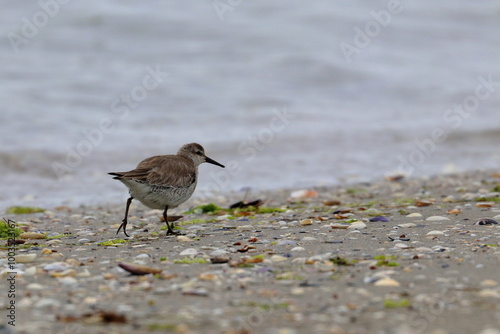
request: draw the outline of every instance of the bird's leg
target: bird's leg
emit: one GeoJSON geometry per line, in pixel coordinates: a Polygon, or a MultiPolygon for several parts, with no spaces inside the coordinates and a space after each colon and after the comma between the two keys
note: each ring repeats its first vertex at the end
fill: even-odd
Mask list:
{"type": "MultiPolygon", "coordinates": [[[[168,222],[168,218],[167,214],[168,206],[166,206],[163,213],[163,217],[167,226],[168,230],[167,231],[167,236],[172,234],[176,234],[177,233],[173,231],[172,227],[168,222]]],[[[174,224],[173,222],[172,224],[174,224]]]]}
{"type": "Polygon", "coordinates": [[[122,228],[123,226],[123,231],[126,236],[129,237],[129,236],[126,232],[126,228],[128,221],[128,214],[130,205],[133,199],[132,195],[127,201],[126,203],[126,207],[125,216],[123,220],[122,219],[122,223],[119,227],[116,233],[117,235],[122,228]]]}

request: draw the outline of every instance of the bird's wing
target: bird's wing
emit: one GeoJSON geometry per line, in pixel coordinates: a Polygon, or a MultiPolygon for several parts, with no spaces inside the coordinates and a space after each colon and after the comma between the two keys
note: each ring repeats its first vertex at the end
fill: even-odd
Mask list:
{"type": "Polygon", "coordinates": [[[153,185],[172,186],[170,187],[181,188],[190,186],[196,179],[196,166],[187,158],[171,155],[166,155],[162,156],[156,156],[148,158],[140,162],[136,169],[126,172],[108,173],[115,176],[115,179],[129,179],[147,183],[153,185]]]}

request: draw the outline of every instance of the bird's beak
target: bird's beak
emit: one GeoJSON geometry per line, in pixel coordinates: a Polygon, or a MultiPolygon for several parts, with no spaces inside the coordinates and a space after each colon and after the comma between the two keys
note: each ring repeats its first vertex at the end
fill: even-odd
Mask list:
{"type": "Polygon", "coordinates": [[[225,166],[210,158],[205,156],[206,162],[209,163],[219,166],[223,168],[225,168],[225,166]]]}

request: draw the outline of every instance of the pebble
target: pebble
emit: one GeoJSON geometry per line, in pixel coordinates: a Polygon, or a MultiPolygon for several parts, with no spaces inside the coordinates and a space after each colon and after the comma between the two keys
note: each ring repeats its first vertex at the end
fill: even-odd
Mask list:
{"type": "Polygon", "coordinates": [[[403,243],[398,243],[394,245],[395,248],[406,249],[411,248],[411,246],[403,243]]]}
{"type": "Polygon", "coordinates": [[[485,329],[484,329],[480,332],[477,334],[500,334],[500,330],[495,328],[487,328],[485,329]]]}
{"type": "Polygon", "coordinates": [[[218,264],[224,263],[228,263],[231,259],[230,257],[226,256],[215,256],[210,258],[211,263],[218,264]]]}
{"type": "Polygon", "coordinates": [[[444,232],[442,231],[434,230],[429,232],[425,235],[444,235],[444,232]]]}
{"type": "Polygon", "coordinates": [[[18,237],[18,239],[46,239],[46,235],[42,234],[43,233],[29,232],[23,232],[25,233],[21,233],[18,237]]]}
{"type": "Polygon", "coordinates": [[[193,240],[185,236],[180,235],[176,237],[176,240],[180,242],[189,242],[193,240]]]}
{"type": "Polygon", "coordinates": [[[350,224],[347,228],[347,229],[351,229],[358,230],[364,229],[368,226],[366,224],[360,221],[358,221],[350,224]]]}
{"type": "Polygon", "coordinates": [[[91,242],[90,241],[90,239],[84,238],[80,239],[79,238],[78,242],[83,243],[91,242]]]}
{"type": "Polygon", "coordinates": [[[442,216],[431,216],[427,218],[426,221],[441,221],[450,220],[449,218],[442,216]]]}
{"type": "Polygon", "coordinates": [[[483,280],[480,284],[481,286],[486,287],[490,287],[497,286],[498,284],[498,282],[494,280],[488,279],[483,280]]]}
{"type": "Polygon", "coordinates": [[[305,248],[301,247],[295,247],[293,248],[289,251],[296,252],[300,252],[305,251],[305,248]]]}
{"type": "Polygon", "coordinates": [[[300,225],[303,226],[312,225],[312,220],[310,219],[305,219],[300,221],[300,225]]]}
{"type": "Polygon", "coordinates": [[[48,255],[52,254],[52,250],[51,250],[47,248],[43,248],[41,252],[42,255],[48,255]]]}
{"type": "Polygon", "coordinates": [[[26,289],[31,290],[41,290],[45,289],[45,286],[42,285],[38,283],[31,283],[26,286],[26,289]]]}
{"type": "Polygon", "coordinates": [[[134,258],[138,260],[150,260],[151,258],[149,254],[143,253],[142,254],[136,255],[134,258]]]}
{"type": "Polygon", "coordinates": [[[52,271],[50,272],[50,276],[55,277],[71,277],[76,276],[76,270],[72,269],[65,269],[67,270],[59,271],[52,271]]]}
{"type": "Polygon", "coordinates": [[[30,254],[19,254],[15,256],[16,262],[19,263],[28,263],[32,262],[36,259],[37,255],[38,254],[32,253],[30,254]]]}
{"type": "Polygon", "coordinates": [[[306,242],[313,241],[317,241],[318,239],[314,237],[308,237],[310,236],[306,237],[305,237],[300,240],[306,242]]]}
{"type": "Polygon", "coordinates": [[[491,298],[500,298],[500,293],[498,290],[494,289],[484,289],[480,291],[479,290],[478,294],[480,297],[491,298]]]}
{"type": "Polygon", "coordinates": [[[31,276],[35,275],[37,270],[36,266],[32,266],[32,267],[26,269],[24,273],[26,277],[27,276],[31,276]]]}
{"type": "Polygon", "coordinates": [[[383,216],[377,216],[370,218],[369,221],[372,222],[389,222],[389,219],[387,217],[383,216]]]}
{"type": "Polygon", "coordinates": [[[414,223],[402,223],[404,224],[399,224],[396,226],[403,228],[411,228],[416,226],[416,224],[414,223]]]}
{"type": "Polygon", "coordinates": [[[44,298],[37,301],[34,306],[36,308],[55,308],[53,309],[60,307],[60,303],[58,300],[50,298],[44,298]]]}
{"type": "Polygon", "coordinates": [[[270,260],[273,262],[282,262],[288,260],[288,258],[280,255],[275,255],[271,256],[270,260]]]}
{"type": "Polygon", "coordinates": [[[414,213],[409,214],[405,217],[411,218],[420,217],[422,217],[422,214],[416,212],[414,213]]]}
{"type": "Polygon", "coordinates": [[[188,248],[179,253],[180,256],[194,256],[198,254],[198,251],[196,249],[192,248],[188,248]]]}
{"type": "Polygon", "coordinates": [[[278,241],[277,246],[296,246],[297,244],[297,242],[292,240],[285,239],[281,239],[283,240],[278,241]]]}
{"type": "Polygon", "coordinates": [[[62,277],[58,278],[58,282],[64,285],[72,285],[77,283],[78,281],[77,279],[71,276],[66,276],[68,277],[62,277]]]}
{"type": "Polygon", "coordinates": [[[394,287],[399,287],[400,285],[401,284],[397,281],[391,278],[386,277],[375,281],[374,286],[394,287]]]}
{"type": "Polygon", "coordinates": [[[213,251],[208,255],[211,257],[218,257],[223,256],[229,253],[229,252],[223,249],[217,249],[213,251]]]}

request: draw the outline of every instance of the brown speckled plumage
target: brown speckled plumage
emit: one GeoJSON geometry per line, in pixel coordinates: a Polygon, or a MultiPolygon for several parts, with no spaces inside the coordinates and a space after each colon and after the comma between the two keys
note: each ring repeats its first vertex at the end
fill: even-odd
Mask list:
{"type": "Polygon", "coordinates": [[[221,164],[207,157],[202,146],[196,143],[190,143],[182,146],[176,155],[170,155],[154,156],[141,161],[135,169],[127,172],[114,172],[108,173],[128,187],[131,196],[127,201],[125,217],[117,233],[123,228],[125,235],[127,235],[126,230],[128,211],[132,199],[137,199],[145,205],[151,208],[164,210],[163,215],[168,228],[167,234],[172,234],[173,231],[167,220],[167,210],[178,206],[190,198],[194,191],[197,183],[198,167],[201,163],[208,162],[224,168],[221,164]]]}

